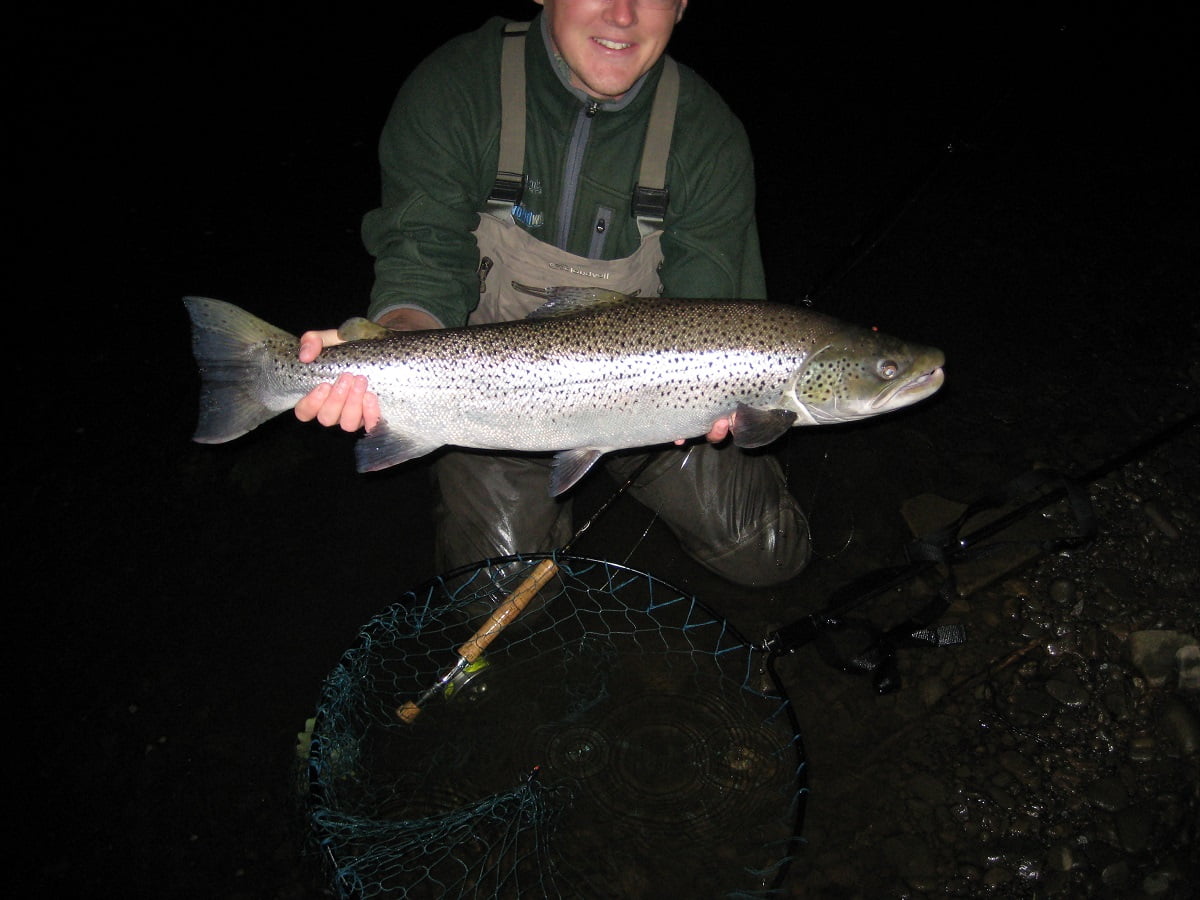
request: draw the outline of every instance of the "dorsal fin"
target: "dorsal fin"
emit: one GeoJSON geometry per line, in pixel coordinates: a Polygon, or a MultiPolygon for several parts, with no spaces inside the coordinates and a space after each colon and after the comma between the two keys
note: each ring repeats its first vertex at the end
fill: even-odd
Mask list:
{"type": "Polygon", "coordinates": [[[379,339],[394,334],[391,330],[368,319],[361,317],[353,317],[346,320],[338,329],[338,336],[344,341],[350,342],[362,340],[379,339]]]}
{"type": "Polygon", "coordinates": [[[511,285],[517,290],[547,300],[544,304],[531,312],[527,318],[533,319],[548,318],[599,309],[627,302],[637,296],[638,292],[628,294],[613,290],[593,287],[582,287],[560,286],[539,288],[522,284],[514,281],[511,285]]]}

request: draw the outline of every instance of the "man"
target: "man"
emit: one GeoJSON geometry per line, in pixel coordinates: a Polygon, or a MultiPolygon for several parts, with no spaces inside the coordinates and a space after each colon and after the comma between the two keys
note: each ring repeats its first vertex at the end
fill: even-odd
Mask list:
{"type": "MultiPolygon", "coordinates": [[[[364,242],[377,261],[369,316],[389,329],[414,330],[509,320],[526,315],[541,302],[512,288],[513,281],[540,287],[589,284],[644,295],[757,298],[766,295],[755,222],[752,161],[743,127],[707,83],[663,54],[689,0],[536,0],[543,8],[523,37],[503,34],[499,18],[446,44],[415,69],[398,95],[380,141],[384,204],[364,217],[364,242]],[[633,189],[655,153],[665,158],[665,184],[643,193],[633,189]],[[526,81],[522,92],[508,80],[519,69],[526,81]],[[502,126],[515,121],[518,141],[502,126]]],[[[807,526],[774,458],[715,445],[728,434],[728,419],[715,421],[706,443],[660,451],[630,492],[658,513],[693,557],[728,580],[759,586],[793,577],[809,559],[807,526]]],[[[559,548],[572,534],[570,502],[548,498],[549,459],[453,450],[434,463],[440,498],[436,511],[438,567],[444,569],[492,557],[559,548]]],[[[352,431],[379,421],[379,405],[363,377],[342,376],[335,384],[319,386],[295,407],[298,418],[352,431]]],[[[337,341],[336,331],[304,333],[299,357],[306,362],[337,341]]],[[[634,471],[638,456],[616,455],[606,465],[620,479],[634,471]]]]}

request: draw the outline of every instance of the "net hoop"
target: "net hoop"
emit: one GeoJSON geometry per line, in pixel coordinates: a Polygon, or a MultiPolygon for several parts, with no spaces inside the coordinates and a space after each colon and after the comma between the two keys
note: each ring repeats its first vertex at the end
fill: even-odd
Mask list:
{"type": "Polygon", "coordinates": [[[479,562],[430,580],[369,620],[322,685],[307,761],[308,815],[314,839],[331,870],[331,881],[340,898],[658,896],[664,888],[718,898],[777,895],[799,844],[807,790],[805,755],[796,716],[772,665],[773,660],[697,599],[645,572],[587,557],[533,554],[479,562]],[[536,564],[548,558],[557,566],[554,577],[473,665],[430,699],[415,722],[398,721],[397,704],[429,692],[454,665],[463,642],[536,564]]]}

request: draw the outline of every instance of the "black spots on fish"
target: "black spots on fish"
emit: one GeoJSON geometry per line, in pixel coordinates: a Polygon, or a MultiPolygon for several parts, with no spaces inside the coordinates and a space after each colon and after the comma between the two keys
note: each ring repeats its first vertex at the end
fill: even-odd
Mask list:
{"type": "Polygon", "coordinates": [[[841,395],[845,391],[846,377],[850,367],[847,360],[843,358],[814,361],[808,366],[802,380],[802,394],[812,402],[827,402],[841,395]]]}

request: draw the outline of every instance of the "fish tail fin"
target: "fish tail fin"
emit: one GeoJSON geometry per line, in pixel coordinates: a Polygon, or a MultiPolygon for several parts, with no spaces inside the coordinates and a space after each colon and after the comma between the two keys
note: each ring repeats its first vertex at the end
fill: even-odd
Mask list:
{"type": "Polygon", "coordinates": [[[223,443],[239,437],[281,412],[283,408],[274,408],[263,401],[260,383],[263,372],[262,361],[266,342],[282,340],[295,344],[296,338],[231,304],[207,298],[185,297],[184,302],[192,322],[192,348],[201,376],[198,426],[192,439],[201,443],[223,443]]]}

